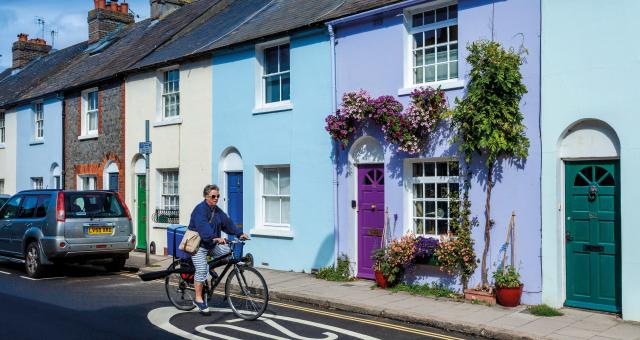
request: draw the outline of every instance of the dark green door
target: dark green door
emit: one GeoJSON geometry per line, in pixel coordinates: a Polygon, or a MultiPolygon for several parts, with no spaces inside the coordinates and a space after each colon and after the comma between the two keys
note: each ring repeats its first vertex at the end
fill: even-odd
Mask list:
{"type": "Polygon", "coordinates": [[[146,176],[142,175],[137,175],[137,195],[138,199],[137,206],[137,248],[140,249],[146,250],[146,217],[147,213],[146,204],[146,176]]]}
{"type": "Polygon", "coordinates": [[[566,162],[566,265],[566,290],[567,296],[565,304],[568,306],[612,312],[621,312],[620,229],[620,200],[619,161],[566,162]]]}

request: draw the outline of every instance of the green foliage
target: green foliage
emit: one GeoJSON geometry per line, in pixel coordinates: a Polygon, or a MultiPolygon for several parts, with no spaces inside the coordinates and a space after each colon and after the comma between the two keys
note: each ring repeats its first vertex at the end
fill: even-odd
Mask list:
{"type": "Polygon", "coordinates": [[[316,278],[325,280],[330,281],[349,281],[353,280],[350,270],[350,262],[348,256],[343,253],[338,259],[337,266],[329,266],[321,268],[316,275],[316,278]]]}
{"type": "Polygon", "coordinates": [[[466,60],[471,65],[470,80],[467,87],[467,93],[462,100],[456,99],[456,107],[452,114],[452,125],[459,131],[453,142],[460,142],[460,148],[469,163],[473,154],[486,157],[486,163],[489,167],[502,158],[526,158],[528,154],[529,141],[525,134],[524,117],[519,108],[520,99],[528,91],[522,80],[522,76],[519,69],[523,62],[523,57],[512,49],[506,50],[497,42],[487,41],[478,41],[468,45],[469,55],[466,60]]]}
{"type": "Polygon", "coordinates": [[[522,97],[527,91],[520,72],[520,67],[524,61],[522,54],[511,49],[505,50],[499,43],[492,41],[476,41],[468,46],[469,54],[466,60],[471,65],[470,78],[465,96],[462,100],[456,99],[456,107],[451,114],[451,123],[456,132],[453,142],[459,144],[459,149],[464,155],[466,162],[470,163],[475,155],[485,160],[486,170],[486,188],[484,250],[482,255],[481,276],[483,289],[488,287],[487,268],[487,255],[489,250],[492,224],[491,215],[491,192],[494,184],[493,179],[495,167],[504,160],[524,160],[528,155],[529,141],[525,133],[524,118],[519,107],[522,97]]]}
{"type": "Polygon", "coordinates": [[[563,313],[558,310],[551,307],[545,304],[540,305],[531,306],[527,307],[527,309],[530,313],[537,316],[548,317],[560,316],[564,315],[563,313]]]}
{"type": "Polygon", "coordinates": [[[413,295],[443,297],[457,299],[462,299],[464,296],[456,292],[445,287],[445,286],[434,283],[431,285],[427,284],[421,285],[412,285],[401,283],[396,286],[389,289],[394,292],[398,292],[402,291],[407,292],[413,295]]]}
{"type": "Polygon", "coordinates": [[[417,249],[415,243],[415,235],[411,234],[407,234],[399,239],[391,241],[387,246],[375,251],[372,257],[374,261],[374,265],[373,269],[377,271],[381,271],[386,280],[389,287],[393,286],[401,280],[405,267],[413,262],[415,253],[417,249]]]}
{"type": "Polygon", "coordinates": [[[493,274],[494,279],[496,288],[515,288],[521,286],[522,284],[520,280],[520,276],[514,266],[509,265],[505,268],[499,267],[493,274]]]}
{"type": "MultiPolygon", "coordinates": [[[[450,201],[451,227],[457,237],[445,242],[441,242],[435,253],[436,258],[441,270],[452,274],[456,274],[460,275],[463,288],[467,288],[469,279],[475,271],[477,267],[476,256],[474,250],[474,242],[471,236],[471,230],[473,226],[473,222],[471,218],[471,203],[469,199],[469,181],[467,176],[464,187],[464,192],[461,203],[458,197],[453,197],[450,201]]],[[[469,168],[466,172],[469,173],[469,168]]]]}

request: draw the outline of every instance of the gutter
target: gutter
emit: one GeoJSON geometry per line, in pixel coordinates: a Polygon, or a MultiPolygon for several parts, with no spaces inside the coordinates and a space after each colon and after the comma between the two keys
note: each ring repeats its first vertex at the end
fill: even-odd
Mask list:
{"type": "MultiPolygon", "coordinates": [[[[336,142],[333,140],[334,150],[334,160],[333,183],[332,187],[333,189],[334,211],[334,246],[335,254],[334,263],[337,268],[339,253],[339,206],[338,199],[339,201],[338,182],[338,158],[339,148],[336,142]]],[[[336,69],[336,59],[335,46],[336,44],[334,28],[331,23],[327,23],[327,29],[329,34],[330,40],[331,75],[331,98],[332,114],[337,111],[337,92],[336,69]]]]}
{"type": "Polygon", "coordinates": [[[354,21],[374,15],[406,7],[424,3],[433,1],[435,0],[406,0],[397,3],[377,8],[349,16],[340,18],[328,22],[325,24],[333,26],[342,24],[354,21]]]}

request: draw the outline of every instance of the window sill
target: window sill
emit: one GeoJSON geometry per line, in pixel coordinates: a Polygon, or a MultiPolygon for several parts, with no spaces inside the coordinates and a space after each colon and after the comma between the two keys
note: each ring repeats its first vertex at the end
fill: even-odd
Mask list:
{"type": "Polygon", "coordinates": [[[289,101],[284,101],[286,102],[282,102],[273,104],[269,104],[256,107],[252,110],[252,114],[260,114],[274,112],[293,110],[293,104],[289,101]]]}
{"type": "Polygon", "coordinates": [[[160,127],[164,126],[177,125],[182,124],[183,120],[182,117],[175,117],[173,118],[172,118],[156,121],[152,123],[153,127],[160,127]]]}
{"type": "Polygon", "coordinates": [[[37,145],[44,144],[44,139],[38,139],[36,140],[31,140],[29,143],[29,145],[37,145]]]}
{"type": "Polygon", "coordinates": [[[294,235],[292,231],[288,228],[276,228],[264,227],[255,228],[250,230],[250,235],[255,236],[262,236],[271,237],[284,238],[293,239],[294,235]]]}
{"type": "Polygon", "coordinates": [[[465,84],[464,80],[460,79],[454,79],[456,80],[451,80],[435,82],[428,83],[402,88],[398,90],[398,95],[401,96],[408,95],[415,90],[421,88],[431,87],[435,89],[439,87],[443,90],[448,90],[455,89],[464,88],[465,84]]]}
{"type": "Polygon", "coordinates": [[[92,134],[88,135],[84,135],[78,136],[78,140],[82,141],[83,140],[87,140],[96,139],[100,136],[97,134],[92,134]]]}

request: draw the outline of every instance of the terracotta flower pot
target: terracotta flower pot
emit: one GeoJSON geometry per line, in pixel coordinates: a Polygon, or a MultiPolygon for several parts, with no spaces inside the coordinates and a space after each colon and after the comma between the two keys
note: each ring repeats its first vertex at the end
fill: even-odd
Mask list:
{"type": "Polygon", "coordinates": [[[380,271],[375,271],[375,280],[379,287],[384,289],[387,288],[387,281],[382,272],[380,271]]]}
{"type": "Polygon", "coordinates": [[[500,305],[508,307],[517,307],[520,303],[523,288],[522,284],[521,286],[513,288],[497,288],[496,293],[497,301],[500,305]]]}

